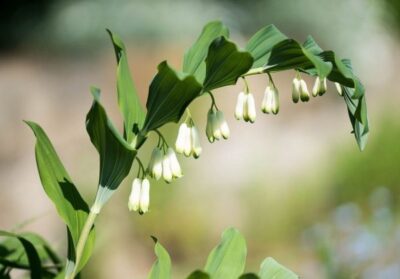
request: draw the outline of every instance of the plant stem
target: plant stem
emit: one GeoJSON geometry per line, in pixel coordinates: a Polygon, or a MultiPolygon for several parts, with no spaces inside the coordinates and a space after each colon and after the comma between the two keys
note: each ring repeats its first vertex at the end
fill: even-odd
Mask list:
{"type": "Polygon", "coordinates": [[[65,277],[67,279],[73,279],[77,273],[80,262],[84,248],[90,232],[94,224],[94,222],[98,214],[92,211],[90,211],[90,212],[82,230],[76,247],[76,254],[75,263],[74,267],[73,272],[65,277]]]}

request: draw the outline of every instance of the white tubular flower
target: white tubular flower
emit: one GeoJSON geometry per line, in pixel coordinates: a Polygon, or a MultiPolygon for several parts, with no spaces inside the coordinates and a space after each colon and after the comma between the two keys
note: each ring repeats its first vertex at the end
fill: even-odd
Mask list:
{"type": "Polygon", "coordinates": [[[300,81],[300,98],[302,102],[308,102],[310,98],[310,94],[308,90],[306,82],[302,79],[300,81]]]}
{"type": "Polygon", "coordinates": [[[247,99],[245,94],[244,92],[240,92],[238,96],[235,111],[235,117],[238,121],[239,120],[243,119],[244,115],[244,108],[246,100],[247,99]]]}
{"type": "MultiPolygon", "coordinates": [[[[300,98],[300,81],[296,76],[293,80],[292,85],[292,99],[294,103],[298,103],[298,102],[300,98]]],[[[263,108],[262,109],[263,111],[263,108]]]]}
{"type": "Polygon", "coordinates": [[[137,178],[136,177],[133,181],[128,203],[128,207],[130,211],[136,211],[139,209],[140,205],[140,196],[142,183],[141,179],[137,178]]]}
{"type": "Polygon", "coordinates": [[[247,93],[246,96],[244,112],[244,119],[245,121],[249,121],[252,123],[254,123],[256,118],[256,110],[254,97],[252,93],[247,93]]]}
{"type": "Polygon", "coordinates": [[[167,156],[168,158],[170,163],[170,167],[172,174],[173,177],[176,178],[182,177],[182,173],[180,165],[175,153],[173,149],[169,147],[167,151],[167,156]]]}
{"type": "Polygon", "coordinates": [[[274,86],[273,90],[272,107],[272,113],[276,115],[279,111],[280,104],[279,99],[279,93],[278,91],[274,86]]]}
{"type": "Polygon", "coordinates": [[[188,157],[191,156],[192,152],[192,146],[191,131],[191,127],[188,126],[186,130],[185,128],[184,139],[184,155],[188,157]]]}
{"type": "Polygon", "coordinates": [[[192,151],[194,158],[198,158],[200,155],[202,151],[202,148],[200,144],[200,139],[198,129],[194,126],[192,126],[191,129],[191,135],[192,151]]]}
{"type": "Polygon", "coordinates": [[[322,79],[321,79],[318,77],[317,77],[314,84],[313,89],[312,95],[315,97],[318,95],[321,96],[327,91],[327,83],[326,78],[322,79]]]}
{"type": "Polygon", "coordinates": [[[162,161],[162,175],[164,180],[168,183],[170,183],[172,180],[173,176],[171,168],[171,164],[170,161],[169,156],[165,155],[162,161]]]}
{"type": "Polygon", "coordinates": [[[145,178],[144,180],[143,178],[140,194],[139,213],[142,214],[147,213],[149,209],[150,199],[150,185],[149,180],[145,178]]]}
{"type": "Polygon", "coordinates": [[[276,88],[269,86],[268,85],[265,91],[264,96],[261,107],[263,112],[268,114],[270,113],[277,114],[279,111],[279,93],[276,88]]]}
{"type": "Polygon", "coordinates": [[[153,151],[151,157],[148,167],[148,171],[151,177],[152,177],[157,180],[161,178],[162,174],[162,161],[163,157],[162,152],[157,146],[153,151]]]}
{"type": "Polygon", "coordinates": [[[230,130],[227,122],[224,117],[224,115],[222,111],[217,111],[216,115],[218,124],[219,124],[219,128],[221,132],[221,134],[224,139],[228,139],[230,135],[230,130]]]}
{"type": "Polygon", "coordinates": [[[343,96],[343,92],[342,89],[341,84],[340,84],[336,82],[335,81],[335,86],[339,95],[342,96],[343,96]]]}
{"type": "Polygon", "coordinates": [[[186,123],[182,123],[179,128],[178,135],[175,144],[175,148],[177,152],[181,154],[184,153],[185,147],[185,139],[186,131],[188,128],[187,124],[186,123]]]}
{"type": "Polygon", "coordinates": [[[208,112],[207,116],[206,133],[208,139],[210,143],[213,143],[215,141],[214,132],[214,125],[216,117],[215,112],[210,109],[208,112]]]}

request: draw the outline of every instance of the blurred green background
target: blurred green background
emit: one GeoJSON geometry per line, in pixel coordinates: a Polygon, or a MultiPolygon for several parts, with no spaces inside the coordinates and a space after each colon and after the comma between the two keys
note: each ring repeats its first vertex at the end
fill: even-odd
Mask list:
{"type": "MultiPolygon", "coordinates": [[[[176,67],[180,67],[184,51],[198,36],[203,25],[210,20],[219,19],[229,26],[233,38],[243,46],[248,38],[262,26],[272,23],[289,36],[301,41],[310,33],[324,49],[333,49],[342,57],[351,57],[356,72],[365,85],[371,125],[370,139],[365,152],[359,152],[353,137],[345,106],[330,83],[328,94],[305,104],[294,105],[291,101],[290,89],[294,71],[273,75],[281,94],[281,111],[277,117],[258,114],[256,123],[251,125],[235,121],[233,115],[236,98],[243,85],[239,84],[216,92],[217,102],[228,118],[232,133],[228,141],[209,144],[203,134],[203,155],[197,160],[181,159],[185,176],[171,185],[152,182],[151,211],[143,216],[128,212],[127,203],[132,174],[120,188],[99,219],[95,254],[83,274],[84,278],[145,278],[154,259],[151,235],[156,235],[170,252],[174,265],[174,278],[180,278],[205,264],[207,254],[218,241],[223,228],[234,226],[244,234],[248,243],[248,270],[258,270],[258,265],[265,256],[272,256],[305,278],[371,278],[375,279],[400,278],[400,224],[399,220],[400,176],[400,126],[398,69],[400,65],[400,6],[398,0],[319,0],[190,1],[186,0],[52,1],[5,0],[0,5],[0,175],[1,179],[0,210],[0,229],[11,229],[29,219],[24,229],[42,233],[60,252],[65,250],[65,229],[41,187],[34,160],[34,137],[21,120],[26,119],[37,121],[45,128],[74,180],[90,204],[96,189],[98,166],[98,157],[86,134],[84,119],[91,104],[89,85],[102,87],[104,104],[115,123],[121,120],[116,103],[115,68],[114,53],[104,28],[109,28],[123,37],[127,46],[130,65],[141,99],[145,103],[148,85],[155,73],[157,64],[166,59],[176,67]]],[[[201,98],[192,105],[196,122],[203,130],[210,99],[201,98]]],[[[265,77],[255,77],[248,80],[259,104],[266,84],[265,77]]],[[[172,124],[163,129],[171,144],[175,141],[177,126],[172,124]]],[[[140,153],[145,161],[154,143],[151,139],[140,153]]],[[[309,87],[313,80],[307,79],[309,87]]]]}

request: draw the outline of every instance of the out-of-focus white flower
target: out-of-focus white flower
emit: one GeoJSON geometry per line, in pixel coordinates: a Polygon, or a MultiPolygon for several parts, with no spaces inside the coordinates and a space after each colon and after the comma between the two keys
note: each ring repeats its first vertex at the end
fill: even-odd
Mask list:
{"type": "Polygon", "coordinates": [[[246,122],[249,121],[252,123],[254,123],[256,119],[256,112],[255,101],[254,97],[252,93],[247,93],[246,96],[244,111],[244,119],[246,122]]]}
{"type": "Polygon", "coordinates": [[[165,155],[162,161],[162,175],[164,180],[168,183],[169,183],[172,181],[173,175],[172,173],[170,160],[168,155],[165,155]]]}
{"type": "Polygon", "coordinates": [[[207,116],[206,133],[208,139],[211,143],[215,141],[214,132],[214,128],[216,120],[216,115],[215,113],[211,108],[208,112],[207,116]]]}
{"type": "Polygon", "coordinates": [[[170,164],[170,167],[172,174],[173,177],[178,178],[182,176],[182,171],[179,162],[173,149],[169,147],[167,151],[167,156],[169,160],[170,164]]]}
{"type": "Polygon", "coordinates": [[[136,177],[133,181],[130,194],[128,203],[128,207],[130,211],[136,211],[139,209],[140,205],[140,196],[142,182],[141,179],[137,178],[136,177]]]}
{"type": "Polygon", "coordinates": [[[310,98],[310,94],[308,90],[306,82],[302,79],[300,81],[300,97],[301,101],[306,102],[308,102],[310,98]]]}
{"type": "Polygon", "coordinates": [[[342,96],[343,96],[343,92],[342,87],[340,83],[335,82],[335,86],[339,95],[342,96]]]}
{"type": "Polygon", "coordinates": [[[146,213],[149,209],[150,199],[150,185],[149,180],[145,178],[142,182],[140,194],[139,213],[142,214],[146,213]]]}
{"type": "Polygon", "coordinates": [[[188,157],[191,156],[192,152],[192,143],[191,132],[191,128],[189,127],[186,128],[184,135],[184,155],[188,157]]]}
{"type": "Polygon", "coordinates": [[[218,129],[219,129],[221,134],[224,139],[228,139],[230,135],[230,130],[226,120],[225,120],[223,112],[218,110],[216,113],[217,123],[218,129]]]}
{"type": "Polygon", "coordinates": [[[300,81],[296,76],[293,80],[292,85],[292,99],[294,103],[297,103],[299,101],[300,97],[300,81]]]}
{"type": "Polygon", "coordinates": [[[235,110],[235,118],[238,120],[242,120],[244,116],[244,108],[246,100],[247,99],[244,92],[240,92],[238,96],[236,105],[235,110]]]}
{"type": "Polygon", "coordinates": [[[230,134],[229,126],[228,125],[224,117],[224,116],[223,112],[218,110],[216,111],[215,112],[213,108],[209,110],[207,120],[206,133],[208,138],[211,143],[215,141],[215,140],[219,140],[223,138],[225,139],[229,138],[230,134]]]}
{"type": "Polygon", "coordinates": [[[312,94],[315,97],[319,95],[320,96],[322,96],[327,90],[327,82],[326,78],[320,79],[320,77],[317,77],[314,84],[312,94]]]}
{"type": "Polygon", "coordinates": [[[277,114],[279,111],[279,93],[277,89],[268,85],[264,93],[264,97],[262,103],[261,108],[263,112],[268,114],[270,113],[277,114]]]}
{"type": "Polygon", "coordinates": [[[197,130],[196,126],[192,126],[191,129],[191,137],[192,151],[194,158],[198,158],[200,155],[202,151],[202,148],[200,144],[200,139],[198,129],[197,130]]]}
{"type": "Polygon", "coordinates": [[[148,171],[151,177],[152,177],[157,180],[161,178],[162,174],[163,170],[162,172],[163,166],[162,168],[163,155],[161,150],[157,147],[153,149],[153,150],[150,161],[148,167],[148,171]]]}
{"type": "Polygon", "coordinates": [[[181,154],[184,153],[185,148],[185,144],[186,134],[187,129],[189,129],[186,123],[182,123],[179,128],[178,135],[175,144],[175,148],[177,152],[181,154]]]}

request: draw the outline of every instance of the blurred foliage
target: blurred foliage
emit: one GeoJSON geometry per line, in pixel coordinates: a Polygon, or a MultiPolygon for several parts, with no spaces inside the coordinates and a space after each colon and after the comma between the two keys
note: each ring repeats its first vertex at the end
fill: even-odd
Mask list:
{"type": "Polygon", "coordinates": [[[387,13],[386,15],[385,13],[384,19],[397,33],[400,37],[400,1],[398,0],[385,0],[385,6],[387,13]]]}
{"type": "Polygon", "coordinates": [[[389,114],[385,114],[384,118],[379,121],[379,125],[374,126],[374,136],[372,136],[368,146],[360,155],[354,148],[346,148],[338,153],[338,158],[335,162],[336,166],[332,168],[332,173],[330,179],[333,186],[335,205],[343,202],[354,201],[365,203],[367,200],[367,194],[377,187],[384,186],[388,188],[394,195],[394,199],[398,202],[400,195],[400,173],[398,169],[400,165],[400,148],[398,142],[400,135],[400,123],[397,115],[389,114]]]}

